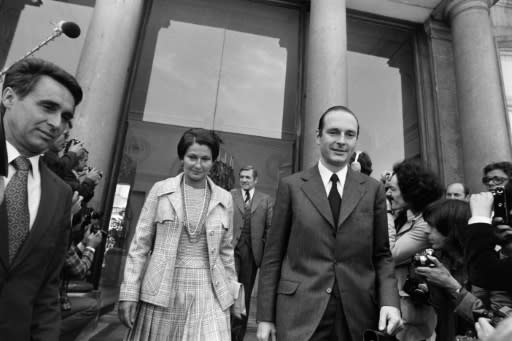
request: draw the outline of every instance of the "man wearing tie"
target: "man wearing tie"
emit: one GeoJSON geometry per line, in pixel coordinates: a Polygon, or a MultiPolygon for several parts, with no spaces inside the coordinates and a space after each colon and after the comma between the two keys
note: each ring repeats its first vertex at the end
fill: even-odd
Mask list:
{"type": "Polygon", "coordinates": [[[234,204],[233,231],[233,245],[235,249],[235,264],[239,282],[244,285],[245,293],[245,302],[247,314],[240,319],[232,318],[232,341],[243,341],[246,330],[250,304],[250,299],[256,276],[257,270],[261,263],[266,235],[271,223],[273,203],[269,196],[255,189],[258,179],[258,174],[256,169],[252,166],[245,166],[239,171],[240,189],[234,189],[231,191],[234,204]]]}
{"type": "Polygon", "coordinates": [[[7,71],[3,85],[0,109],[3,118],[9,167],[5,183],[4,201],[0,206],[0,335],[3,340],[57,340],[59,336],[60,320],[59,289],[59,276],[67,248],[70,224],[71,189],[40,161],[40,156],[48,147],[71,123],[75,108],[82,98],[82,90],[73,76],[55,65],[39,59],[32,58],[17,62],[7,71]]]}
{"type": "Polygon", "coordinates": [[[268,236],[260,272],[257,315],[258,325],[257,337],[260,341],[274,339],[281,341],[314,340],[360,341],[366,329],[378,329],[393,335],[401,324],[398,295],[393,263],[388,240],[385,193],[382,184],[366,175],[353,171],[347,166],[354,151],[359,133],[359,124],[355,115],[346,107],[336,106],[327,110],[319,120],[316,141],[320,148],[320,161],[314,167],[282,179],[279,184],[271,229],[268,236]]]}

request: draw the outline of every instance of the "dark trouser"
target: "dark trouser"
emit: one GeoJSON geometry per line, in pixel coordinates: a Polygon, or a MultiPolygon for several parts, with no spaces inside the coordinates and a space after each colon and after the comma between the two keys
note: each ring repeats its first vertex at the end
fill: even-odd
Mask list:
{"type": "Polygon", "coordinates": [[[99,312],[99,308],[97,299],[88,296],[74,297],[69,297],[71,305],[71,310],[61,312],[62,319],[60,337],[60,341],[70,341],[75,340],[87,324],[96,318],[99,312]]]}
{"type": "Polygon", "coordinates": [[[328,302],[326,309],[318,326],[310,340],[311,341],[351,341],[351,337],[349,333],[349,330],[344,312],[338,287],[336,282],[335,282],[332,289],[332,293],[328,302]]]}
{"type": "Polygon", "coordinates": [[[249,313],[251,296],[257,272],[257,268],[252,251],[250,234],[242,234],[235,249],[235,264],[239,282],[243,284],[245,292],[245,296],[246,316],[243,316],[241,320],[234,317],[231,318],[231,323],[232,341],[242,341],[246,332],[247,324],[249,313]]]}

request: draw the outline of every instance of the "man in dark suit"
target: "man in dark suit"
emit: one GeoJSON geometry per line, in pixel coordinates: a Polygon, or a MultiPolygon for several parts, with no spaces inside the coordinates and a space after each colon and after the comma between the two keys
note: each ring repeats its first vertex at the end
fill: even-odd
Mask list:
{"type": "Polygon", "coordinates": [[[71,123],[75,108],[82,98],[82,91],[75,78],[54,64],[35,58],[16,62],[6,73],[2,91],[1,106],[5,131],[9,169],[5,187],[5,198],[0,208],[0,336],[6,340],[58,340],[60,327],[59,276],[67,248],[70,223],[71,189],[40,161],[40,156],[48,147],[71,123]]]}
{"type": "Polygon", "coordinates": [[[361,340],[366,329],[378,329],[393,335],[401,325],[397,287],[394,272],[394,265],[389,247],[384,189],[379,182],[365,175],[351,170],[347,165],[355,148],[359,132],[359,124],[354,114],[347,107],[337,106],[327,110],[320,119],[316,138],[321,154],[320,163],[309,169],[292,175],[281,180],[278,189],[271,228],[268,236],[260,272],[257,315],[258,325],[257,340],[268,340],[277,337],[278,341],[297,340],[361,340]]]}
{"type": "Polygon", "coordinates": [[[243,341],[246,330],[250,304],[250,299],[258,268],[260,266],[263,253],[266,235],[271,223],[273,203],[271,197],[255,189],[258,179],[258,174],[256,169],[252,166],[245,166],[239,171],[240,188],[231,190],[234,204],[233,230],[233,245],[235,249],[235,264],[239,282],[243,284],[245,291],[245,303],[247,314],[240,319],[232,318],[232,341],[243,341]]]}

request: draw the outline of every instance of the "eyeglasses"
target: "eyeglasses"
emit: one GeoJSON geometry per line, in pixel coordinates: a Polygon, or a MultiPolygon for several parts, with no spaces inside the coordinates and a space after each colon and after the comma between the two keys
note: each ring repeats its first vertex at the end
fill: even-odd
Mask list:
{"type": "Polygon", "coordinates": [[[509,180],[509,179],[510,178],[497,176],[491,177],[484,176],[482,179],[482,183],[486,185],[492,184],[491,183],[491,182],[495,185],[501,185],[505,183],[505,182],[509,180]]]}

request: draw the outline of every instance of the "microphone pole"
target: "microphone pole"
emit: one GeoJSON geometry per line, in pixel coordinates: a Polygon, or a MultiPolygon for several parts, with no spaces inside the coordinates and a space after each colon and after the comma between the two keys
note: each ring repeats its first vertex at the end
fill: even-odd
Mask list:
{"type": "MultiPolygon", "coordinates": [[[[35,47],[29,51],[22,57],[17,60],[13,63],[11,65],[16,63],[30,56],[36,52],[44,46],[64,33],[68,37],[73,39],[78,37],[80,34],[80,27],[76,23],[67,21],[60,21],[54,29],[54,32],[45,40],[40,43],[35,47]]],[[[0,73],[0,79],[5,74],[9,67],[3,69],[0,73]]]]}

